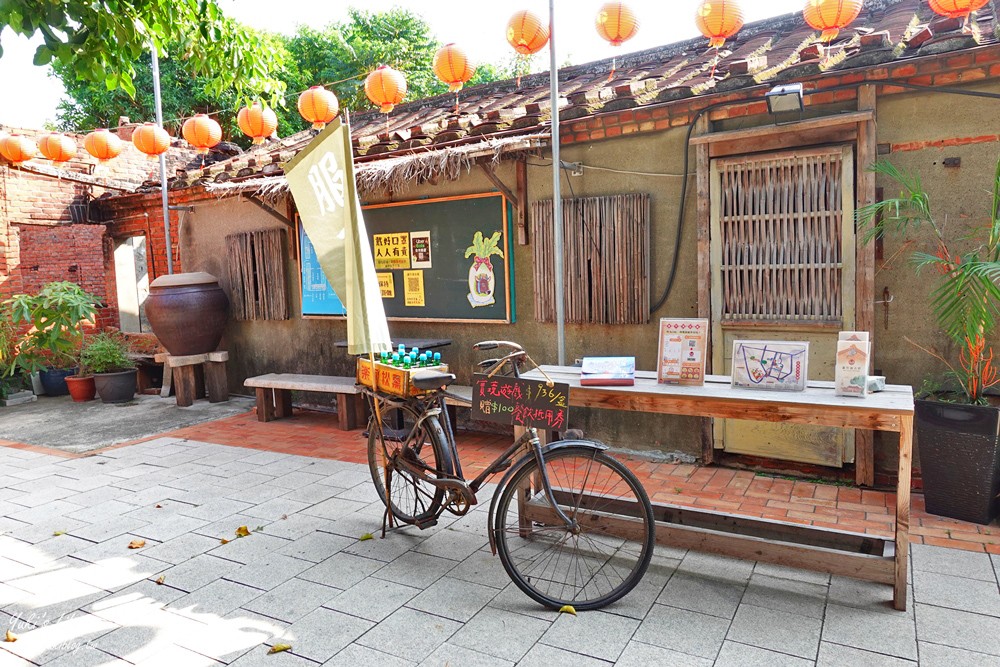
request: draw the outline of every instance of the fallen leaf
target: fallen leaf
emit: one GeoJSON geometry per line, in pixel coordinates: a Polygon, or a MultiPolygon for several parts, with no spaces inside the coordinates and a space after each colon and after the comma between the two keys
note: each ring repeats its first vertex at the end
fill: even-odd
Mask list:
{"type": "MultiPolygon", "coordinates": [[[[281,520],[287,520],[288,517],[287,514],[283,514],[281,517],[281,520]]],[[[990,534],[988,532],[988,530],[986,534],[990,534]]]]}
{"type": "Polygon", "coordinates": [[[559,609],[559,613],[564,613],[569,614],[574,616],[578,615],[575,609],[572,605],[564,605],[559,609]]]}
{"type": "Polygon", "coordinates": [[[165,577],[166,576],[162,575],[156,579],[155,582],[158,585],[163,585],[165,580],[165,577]]]}
{"type": "Polygon", "coordinates": [[[264,527],[261,525],[260,525],[256,527],[255,528],[252,532],[264,532],[264,527]]]}
{"type": "Polygon", "coordinates": [[[60,536],[65,534],[65,531],[59,530],[57,530],[53,532],[53,536],[60,536]]]}
{"type": "Polygon", "coordinates": [[[269,654],[273,654],[290,650],[292,646],[288,644],[276,644],[270,648],[267,653],[269,654]]]}
{"type": "Polygon", "coordinates": [[[250,535],[250,531],[246,525],[238,527],[235,532],[236,536],[240,538],[245,537],[250,535]]]}
{"type": "Polygon", "coordinates": [[[359,541],[363,541],[370,540],[374,539],[372,534],[370,533],[364,533],[359,539],[359,541]]]}
{"type": "Polygon", "coordinates": [[[13,642],[17,641],[18,637],[13,633],[9,630],[7,630],[5,635],[4,642],[13,642]]]}
{"type": "Polygon", "coordinates": [[[157,509],[161,509],[162,507],[162,505],[160,504],[156,504],[155,507],[157,509]]]}
{"type": "Polygon", "coordinates": [[[146,544],[145,540],[138,539],[136,540],[132,540],[128,545],[128,549],[139,549],[145,546],[146,544]]]}
{"type": "Polygon", "coordinates": [[[223,538],[219,540],[222,545],[228,544],[230,540],[226,539],[227,538],[223,538]]]}

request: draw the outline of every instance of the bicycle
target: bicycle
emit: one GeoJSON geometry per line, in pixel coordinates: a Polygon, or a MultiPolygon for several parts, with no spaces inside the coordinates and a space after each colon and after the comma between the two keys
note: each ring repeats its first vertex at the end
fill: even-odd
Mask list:
{"type": "MultiPolygon", "coordinates": [[[[653,510],[642,484],[628,468],[606,453],[606,445],[586,440],[565,440],[542,446],[535,428],[528,428],[475,479],[465,479],[446,408],[447,388],[456,378],[453,374],[431,371],[414,373],[412,384],[424,394],[403,398],[362,388],[371,401],[378,401],[378,410],[373,409],[368,431],[368,459],[373,481],[386,510],[382,533],[396,521],[423,529],[435,525],[445,511],[461,517],[479,502],[476,494],[490,477],[506,470],[493,495],[488,516],[490,546],[515,584],[527,595],[544,606],[557,609],[570,604],[577,610],[597,609],[618,600],[637,585],[650,563],[655,537],[653,510]]],[[[478,350],[510,348],[507,355],[479,363],[490,377],[502,371],[512,377],[520,377],[520,366],[531,360],[519,345],[504,341],[484,341],[473,346],[478,350]]]]}

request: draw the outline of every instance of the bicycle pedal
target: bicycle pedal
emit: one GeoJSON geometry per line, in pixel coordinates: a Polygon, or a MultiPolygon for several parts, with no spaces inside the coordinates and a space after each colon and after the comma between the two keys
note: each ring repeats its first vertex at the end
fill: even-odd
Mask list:
{"type": "Polygon", "coordinates": [[[435,517],[424,521],[419,521],[414,524],[421,530],[427,529],[437,525],[438,521],[435,517]]]}

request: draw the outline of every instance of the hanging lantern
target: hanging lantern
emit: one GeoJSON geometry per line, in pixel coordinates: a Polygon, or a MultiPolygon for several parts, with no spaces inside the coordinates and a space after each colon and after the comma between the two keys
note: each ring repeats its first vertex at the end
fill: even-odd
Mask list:
{"type": "Polygon", "coordinates": [[[828,43],[835,39],[841,30],[846,27],[858,17],[863,7],[863,0],[808,0],[803,12],[806,22],[813,28],[822,32],[820,39],[828,43]]]}
{"type": "Polygon", "coordinates": [[[37,147],[35,142],[29,138],[18,135],[11,135],[0,138],[0,155],[7,160],[15,165],[19,165],[24,162],[34,157],[37,153],[37,147]]]}
{"type": "Polygon", "coordinates": [[[603,5],[597,14],[596,27],[599,35],[613,46],[619,46],[637,33],[639,25],[634,13],[624,2],[610,2],[603,5]]]}
{"type": "Polygon", "coordinates": [[[222,129],[218,122],[204,114],[197,114],[185,121],[182,127],[182,134],[185,140],[196,149],[199,154],[207,154],[210,149],[220,143],[222,136],[222,129]]]}
{"type": "Polygon", "coordinates": [[[951,18],[962,18],[967,19],[972,12],[978,10],[987,4],[989,0],[929,0],[930,8],[937,14],[951,18]]]}
{"type": "Polygon", "coordinates": [[[407,89],[406,79],[402,73],[386,65],[381,65],[365,79],[365,92],[370,101],[379,106],[382,113],[387,114],[393,110],[394,106],[402,101],[407,89]]]}
{"type": "Polygon", "coordinates": [[[102,162],[115,158],[120,154],[123,148],[123,142],[116,134],[112,133],[107,129],[98,129],[84,136],[84,146],[88,153],[102,162]]]}
{"type": "Polygon", "coordinates": [[[298,99],[297,105],[299,113],[304,119],[312,124],[313,129],[321,130],[336,117],[339,111],[339,103],[334,93],[321,86],[313,86],[301,94],[298,99]]]}
{"type": "Polygon", "coordinates": [[[742,8],[739,3],[734,0],[702,0],[698,7],[695,18],[698,29],[710,40],[709,46],[717,49],[722,47],[727,39],[737,34],[744,24],[744,17],[742,8]]]}
{"type": "Polygon", "coordinates": [[[65,163],[76,156],[77,150],[77,144],[73,139],[63,134],[57,133],[51,133],[42,137],[38,145],[40,152],[47,158],[57,164],[65,163]]]}
{"type": "Polygon", "coordinates": [[[259,102],[255,102],[250,106],[240,109],[237,119],[239,128],[248,136],[252,137],[252,143],[256,145],[263,144],[265,139],[273,134],[277,127],[277,118],[275,112],[269,108],[262,106],[259,102]]]}
{"type": "Polygon", "coordinates": [[[464,84],[469,81],[475,72],[475,68],[471,66],[465,52],[451,42],[440,48],[436,53],[433,60],[433,70],[437,77],[449,86],[449,90],[456,93],[461,90],[464,84]]]}
{"type": "Polygon", "coordinates": [[[147,122],[133,130],[132,142],[139,151],[151,156],[156,156],[162,154],[169,148],[170,142],[170,137],[166,131],[154,123],[147,122]]]}
{"type": "Polygon", "coordinates": [[[527,10],[516,12],[508,21],[507,30],[507,40],[520,55],[532,55],[538,52],[547,44],[549,37],[549,30],[539,17],[527,10]]]}

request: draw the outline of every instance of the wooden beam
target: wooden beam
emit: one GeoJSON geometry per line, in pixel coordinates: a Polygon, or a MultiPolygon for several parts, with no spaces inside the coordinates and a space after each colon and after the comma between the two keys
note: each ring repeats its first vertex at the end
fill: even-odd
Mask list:
{"type": "Polygon", "coordinates": [[[134,191],[139,185],[123,181],[99,178],[89,174],[82,174],[55,168],[47,165],[35,164],[23,164],[15,168],[21,171],[36,175],[55,178],[67,181],[130,193],[134,191]]]}
{"type": "MultiPolygon", "coordinates": [[[[711,319],[711,289],[712,277],[710,237],[711,221],[711,161],[708,145],[704,144],[696,147],[697,247],[697,310],[699,318],[711,319]]],[[[702,461],[706,466],[714,463],[715,456],[713,423],[711,419],[705,418],[700,421],[702,452],[702,461]]],[[[711,123],[707,115],[703,115],[697,122],[696,129],[700,134],[708,134],[711,130],[711,123]]],[[[712,366],[711,337],[710,335],[705,353],[706,357],[706,373],[714,372],[712,366]]]]}
{"type": "Polygon", "coordinates": [[[478,164],[487,177],[491,182],[513,205],[516,210],[520,210],[520,200],[500,179],[490,165],[482,162],[478,164]]]}
{"type": "Polygon", "coordinates": [[[295,227],[291,220],[251,194],[243,193],[242,198],[251,203],[281,222],[288,227],[295,227]]]}
{"type": "Polygon", "coordinates": [[[870,111],[859,111],[815,118],[789,123],[768,125],[736,130],[710,133],[693,137],[691,141],[691,145],[698,145],[746,139],[758,139],[785,135],[793,131],[800,131],[842,126],[856,125],[863,122],[874,120],[874,113],[870,111]]]}
{"type": "Polygon", "coordinates": [[[516,192],[521,205],[517,207],[515,216],[518,242],[521,246],[530,243],[528,208],[528,194],[527,161],[523,158],[515,161],[516,192]]]}
{"type": "MultiPolygon", "coordinates": [[[[857,205],[861,207],[874,203],[877,195],[875,174],[869,168],[877,159],[876,102],[876,85],[863,85],[858,90],[858,110],[871,114],[871,118],[859,124],[857,150],[857,205]]],[[[856,232],[855,329],[869,332],[870,340],[874,340],[874,312],[875,290],[874,279],[875,243],[864,243],[864,234],[856,232]]],[[[873,432],[859,429],[855,434],[855,479],[859,486],[874,486],[875,476],[873,432]]]]}

